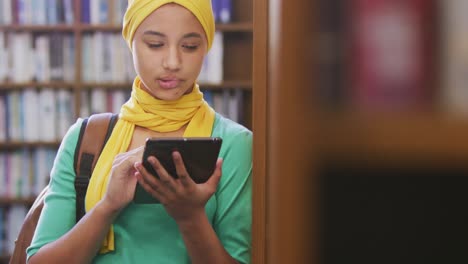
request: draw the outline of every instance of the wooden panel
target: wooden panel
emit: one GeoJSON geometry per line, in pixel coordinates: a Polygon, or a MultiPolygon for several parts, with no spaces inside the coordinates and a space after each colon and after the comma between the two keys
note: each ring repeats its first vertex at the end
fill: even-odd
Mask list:
{"type": "Polygon", "coordinates": [[[312,92],[314,82],[311,72],[311,62],[307,52],[313,49],[314,42],[309,42],[313,27],[311,16],[313,0],[297,1],[293,4],[285,0],[271,0],[269,10],[269,80],[267,102],[267,144],[268,148],[267,161],[267,198],[266,202],[267,214],[267,263],[317,263],[317,255],[318,239],[316,233],[316,219],[309,216],[316,215],[317,199],[317,191],[316,178],[313,172],[313,132],[312,128],[314,120],[312,110],[309,106],[313,103],[312,92]]]}
{"type": "Polygon", "coordinates": [[[253,207],[252,244],[252,263],[259,264],[266,264],[266,173],[267,137],[267,107],[266,102],[267,98],[268,60],[267,52],[268,42],[268,0],[255,0],[253,8],[255,15],[253,22],[254,26],[253,39],[253,90],[252,94],[253,102],[252,108],[253,146],[253,207]]]}
{"type": "Polygon", "coordinates": [[[232,1],[233,7],[233,21],[240,22],[251,22],[254,20],[252,19],[253,9],[252,2],[256,2],[257,0],[254,1],[250,0],[234,0],[232,1]]]}

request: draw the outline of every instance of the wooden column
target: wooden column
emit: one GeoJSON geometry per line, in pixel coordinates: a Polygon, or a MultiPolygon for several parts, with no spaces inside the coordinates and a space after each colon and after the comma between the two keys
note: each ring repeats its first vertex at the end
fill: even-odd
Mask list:
{"type": "Polygon", "coordinates": [[[316,233],[317,188],[313,166],[314,125],[316,121],[312,107],[313,103],[313,86],[312,51],[314,50],[312,38],[313,28],[313,1],[309,0],[292,1],[280,0],[255,0],[254,5],[254,60],[253,93],[254,165],[254,223],[253,238],[254,246],[253,263],[317,263],[317,253],[318,239],[316,233]]]}

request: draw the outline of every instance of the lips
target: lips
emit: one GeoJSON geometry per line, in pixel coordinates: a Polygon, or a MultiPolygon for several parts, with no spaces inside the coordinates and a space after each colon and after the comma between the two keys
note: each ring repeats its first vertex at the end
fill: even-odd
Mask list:
{"type": "Polygon", "coordinates": [[[177,87],[181,81],[179,79],[173,78],[168,78],[166,79],[158,79],[159,85],[164,89],[172,89],[177,87]]]}

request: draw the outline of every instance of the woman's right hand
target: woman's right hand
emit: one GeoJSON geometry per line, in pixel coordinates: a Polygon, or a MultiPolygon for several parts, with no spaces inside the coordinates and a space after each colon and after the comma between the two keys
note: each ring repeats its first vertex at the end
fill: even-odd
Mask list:
{"type": "Polygon", "coordinates": [[[103,200],[110,209],[114,211],[119,211],[128,205],[133,200],[137,179],[134,174],[135,174],[136,170],[134,166],[136,162],[141,162],[143,154],[144,146],[117,155],[114,160],[111,171],[107,188],[107,191],[103,200]]]}

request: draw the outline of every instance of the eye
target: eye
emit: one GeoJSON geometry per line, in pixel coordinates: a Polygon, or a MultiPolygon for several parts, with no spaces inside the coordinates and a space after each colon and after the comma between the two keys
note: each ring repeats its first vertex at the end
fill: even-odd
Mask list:
{"type": "Polygon", "coordinates": [[[162,43],[149,43],[147,44],[149,48],[154,49],[162,47],[164,44],[162,43]]]}
{"type": "Polygon", "coordinates": [[[189,50],[189,51],[193,51],[197,49],[199,46],[200,45],[193,45],[186,44],[182,45],[183,48],[189,50]]]}

